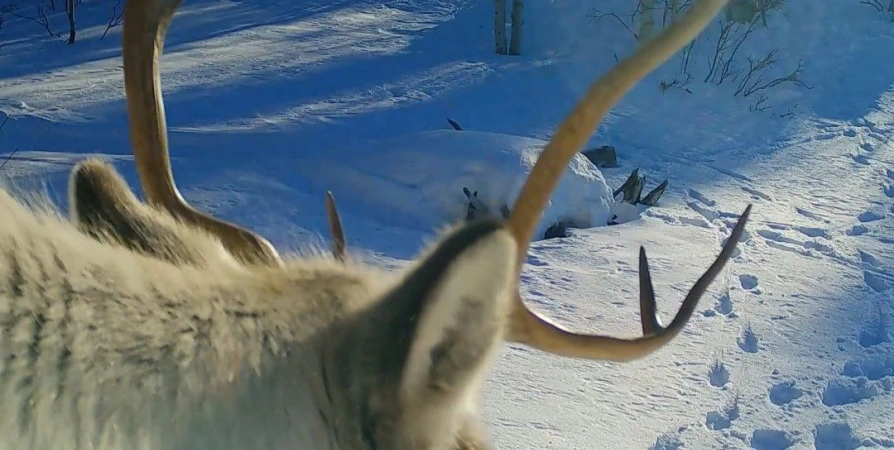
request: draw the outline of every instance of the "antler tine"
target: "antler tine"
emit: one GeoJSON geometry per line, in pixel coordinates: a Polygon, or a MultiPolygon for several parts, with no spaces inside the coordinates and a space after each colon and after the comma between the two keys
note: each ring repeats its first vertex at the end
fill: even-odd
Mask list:
{"type": "Polygon", "coordinates": [[[645,248],[641,246],[639,254],[639,276],[640,298],[640,314],[643,336],[647,336],[658,333],[664,329],[657,311],[657,305],[646,254],[645,248]]]}
{"type": "Polygon", "coordinates": [[[342,224],[332,192],[327,190],[326,197],[326,207],[328,220],[332,242],[332,252],[334,257],[339,261],[344,261],[346,257],[346,240],[342,224]]]}
{"type": "Polygon", "coordinates": [[[219,238],[226,249],[244,263],[276,265],[282,263],[274,247],[264,238],[245,229],[202,213],[189,206],[179,192],[174,181],[170,163],[158,60],[163,52],[165,35],[174,13],[182,0],[129,0],[125,12],[123,27],[123,55],[125,87],[130,124],[130,135],[139,176],[145,194],[149,203],[163,208],[183,220],[205,229],[219,238]]]}
{"type": "MultiPolygon", "coordinates": [[[[517,271],[519,275],[525,262],[530,240],[550,197],[571,159],[586,142],[604,116],[635,84],[695,38],[724,7],[726,0],[699,0],[681,18],[612,69],[589,88],[584,97],[560,125],[538,159],[523,187],[510,216],[508,225],[516,240],[518,247],[517,271]]],[[[668,328],[662,328],[655,313],[654,296],[648,271],[641,275],[641,283],[650,286],[641,296],[642,327],[646,336],[636,340],[625,340],[601,336],[577,334],[565,330],[536,314],[525,306],[520,294],[516,295],[507,340],[565,356],[625,361],[645,356],[666,343],[676,335],[689,318],[684,312],[689,308],[694,308],[702,292],[713,277],[708,277],[712,269],[722,267],[738,240],[736,236],[730,238],[724,250],[709,270],[695,286],[677,316],[668,328]]],[[[744,226],[749,209],[745,211],[737,227],[744,226]]],[[[643,256],[641,263],[647,265],[643,256]]]]}
{"type": "MultiPolygon", "coordinates": [[[[674,318],[667,327],[661,327],[655,314],[655,299],[649,276],[648,264],[642,248],[640,254],[640,284],[648,287],[641,292],[641,311],[647,311],[648,315],[642,317],[644,336],[631,339],[625,339],[599,335],[591,335],[571,333],[538,317],[536,319],[548,325],[544,327],[532,327],[524,329],[524,334],[516,334],[513,341],[526,344],[538,349],[561,356],[620,362],[626,362],[645,357],[673,340],[683,329],[695,310],[700,299],[710,284],[720,272],[731,256],[743,232],[751,210],[750,204],[743,213],[720,254],[706,271],[692,287],[674,318]]],[[[528,310],[528,314],[535,315],[528,310]]]]}
{"type": "Polygon", "coordinates": [[[656,302],[647,260],[644,248],[641,247],[639,265],[641,296],[641,313],[650,314],[642,317],[644,336],[662,335],[664,339],[669,340],[681,330],[694,312],[700,298],[706,292],[708,287],[720,272],[732,254],[744,231],[752,206],[749,204],[738,220],[721,252],[714,262],[691,288],[674,318],[667,328],[662,327],[656,312],[656,302]]]}

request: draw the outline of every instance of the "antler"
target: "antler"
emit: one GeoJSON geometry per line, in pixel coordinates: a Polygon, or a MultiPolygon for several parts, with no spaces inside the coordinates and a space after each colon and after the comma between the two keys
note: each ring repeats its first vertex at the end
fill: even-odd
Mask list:
{"type": "Polygon", "coordinates": [[[327,190],[326,197],[326,208],[332,242],[332,252],[334,257],[338,260],[343,262],[346,257],[346,240],[342,224],[332,192],[327,190]]]}
{"type": "MultiPolygon", "coordinates": [[[[548,200],[570,160],[586,142],[604,116],[634,85],[696,37],[726,4],[726,0],[700,0],[691,7],[684,16],[616,66],[591,86],[583,98],[559,127],[539,157],[523,187],[510,216],[508,225],[519,245],[517,268],[519,275],[526,259],[529,242],[548,200]]],[[[750,204],[740,218],[719,256],[690,290],[677,314],[667,327],[662,327],[656,312],[655,298],[644,248],[640,250],[640,303],[643,337],[631,339],[572,333],[541,317],[526,307],[519,292],[516,296],[507,340],[563,356],[624,362],[646,356],[671,341],[682,329],[690,318],[701,296],[728,260],[741,236],[751,208],[750,204]]]]}
{"type": "Polygon", "coordinates": [[[170,162],[158,61],[163,51],[165,34],[180,0],[129,0],[125,12],[123,27],[123,55],[125,88],[130,122],[130,135],[137,168],[143,189],[149,203],[164,208],[176,217],[205,229],[218,237],[229,252],[245,263],[277,265],[281,262],[275,248],[264,238],[245,229],[195,210],[183,199],[174,182],[170,162]]]}

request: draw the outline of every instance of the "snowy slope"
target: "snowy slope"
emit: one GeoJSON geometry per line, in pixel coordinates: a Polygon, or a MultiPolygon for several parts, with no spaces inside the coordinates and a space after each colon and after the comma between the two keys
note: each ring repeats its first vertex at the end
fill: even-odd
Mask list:
{"type": "MultiPolygon", "coordinates": [[[[776,77],[804,62],[803,86],[785,84],[768,91],[767,110],[751,111],[759,95],[734,97],[735,83],[703,83],[720,27],[714,25],[692,49],[688,90],[659,88],[680,75],[680,55],[645,80],[612,111],[590,143],[617,147],[621,167],[599,171],[579,161],[570,171],[544,222],[570,215],[592,225],[603,223],[612,206],[607,187],[618,187],[634,167],[644,168],[648,189],[667,177],[671,186],[659,206],[620,226],[574,229],[572,237],[534,242],[522,282],[530,305],[573,329],[632,336],[638,331],[636,256],[638,245],[647,246],[661,312],[670,318],[687,290],[715,256],[736,217],[750,201],[755,204],[746,240],[681,337],[652,357],[628,364],[567,360],[513,345],[506,349],[485,389],[485,413],[498,448],[616,449],[813,448],[824,450],[894,447],[894,129],[894,26],[881,14],[855,0],[825,0],[821,2],[789,2],[741,45],[738,67],[778,46],[776,77]]],[[[497,202],[511,200],[531,158],[590,81],[634,47],[632,36],[611,18],[593,22],[591,0],[528,1],[525,56],[513,58],[492,55],[491,4],[466,0],[188,1],[175,19],[167,41],[163,75],[175,177],[190,202],[266,235],[280,248],[300,251],[325,242],[324,191],[335,191],[352,250],[388,267],[412,257],[443,223],[463,214],[465,185],[497,202]],[[448,116],[462,124],[464,131],[450,130],[448,116]]],[[[127,140],[118,28],[100,41],[112,3],[96,0],[82,5],[80,42],[70,48],[25,19],[8,18],[0,38],[0,111],[11,118],[0,131],[1,175],[48,192],[64,206],[66,175],[72,164],[88,154],[106,154],[136,187],[127,140]]],[[[598,1],[601,11],[629,15],[633,1],[598,1]]],[[[50,17],[60,30],[65,19],[50,17]]]]}

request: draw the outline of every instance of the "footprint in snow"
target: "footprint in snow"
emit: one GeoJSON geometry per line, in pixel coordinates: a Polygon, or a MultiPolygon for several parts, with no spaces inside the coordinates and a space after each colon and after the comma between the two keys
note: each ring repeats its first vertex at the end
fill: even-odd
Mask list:
{"type": "Polygon", "coordinates": [[[851,360],[846,363],[841,371],[841,375],[852,378],[859,378],[864,377],[871,381],[875,381],[883,379],[887,377],[894,377],[894,354],[887,356],[875,356],[862,360],[851,360]]]}
{"type": "Polygon", "coordinates": [[[733,309],[733,303],[729,292],[727,291],[719,297],[716,303],[713,308],[716,313],[726,316],[731,316],[733,309]]]}
{"type": "Polygon", "coordinates": [[[781,406],[788,404],[802,397],[803,391],[797,387],[795,381],[789,380],[773,384],[768,391],[768,395],[770,400],[774,405],[781,406]]]}
{"type": "Polygon", "coordinates": [[[706,414],[705,424],[708,429],[717,431],[727,429],[731,427],[732,422],[738,419],[740,415],[739,402],[739,398],[735,397],[732,401],[721,410],[717,411],[711,411],[706,414]]]}
{"type": "Polygon", "coordinates": [[[758,288],[758,279],[756,276],[748,274],[740,274],[739,279],[742,289],[747,290],[754,290],[758,288]]]}
{"type": "Polygon", "coordinates": [[[862,445],[861,441],[856,437],[853,429],[848,422],[831,422],[817,425],[814,430],[813,435],[816,450],[854,450],[858,448],[862,445]]]}
{"type": "Polygon", "coordinates": [[[824,218],[818,214],[812,212],[803,208],[797,207],[795,209],[797,213],[807,218],[825,223],[829,223],[830,221],[828,219],[824,218]]]}
{"type": "Polygon", "coordinates": [[[741,350],[747,353],[757,353],[759,349],[759,339],[753,330],[750,324],[748,324],[743,328],[741,336],[737,340],[738,345],[741,350]]]}
{"type": "Polygon", "coordinates": [[[683,426],[678,429],[673,431],[660,434],[657,438],[655,443],[650,448],[650,450],[678,450],[686,447],[681,439],[681,435],[688,427],[683,426]]]}
{"type": "Polygon", "coordinates": [[[692,189],[688,189],[688,195],[694,199],[702,203],[707,206],[712,207],[716,205],[715,201],[710,199],[703,194],[697,191],[692,189]]]}
{"type": "Polygon", "coordinates": [[[865,155],[859,154],[855,154],[850,156],[852,157],[852,158],[855,163],[867,166],[871,164],[869,160],[865,155]]]}
{"type": "Polygon", "coordinates": [[[849,236],[859,236],[868,232],[870,230],[864,225],[854,225],[854,226],[847,230],[846,234],[849,236]]]}
{"type": "Polygon", "coordinates": [[[793,229],[808,237],[814,238],[817,237],[829,240],[831,237],[829,231],[821,228],[800,226],[795,226],[793,229]]]}
{"type": "Polygon", "coordinates": [[[822,393],[821,398],[822,403],[827,406],[837,406],[857,403],[863,400],[871,399],[879,395],[880,391],[879,384],[865,377],[858,377],[856,378],[837,378],[832,380],[827,383],[822,393]]]}
{"type": "Polygon", "coordinates": [[[786,431],[774,429],[758,429],[753,432],[750,441],[751,448],[758,450],[784,450],[793,446],[796,442],[793,436],[786,431]]]}
{"type": "Polygon", "coordinates": [[[867,321],[863,326],[858,336],[858,343],[864,348],[870,348],[891,341],[892,337],[891,317],[879,307],[878,312],[867,321]]]}
{"type": "Polygon", "coordinates": [[[872,222],[880,220],[884,218],[884,216],[878,213],[871,211],[866,211],[858,216],[857,218],[859,222],[864,223],[872,222]]]}
{"type": "Polygon", "coordinates": [[[527,258],[527,263],[533,266],[541,267],[549,265],[548,264],[548,263],[539,258],[537,255],[533,254],[529,254],[527,258]]]}
{"type": "Polygon", "coordinates": [[[723,387],[730,381],[730,374],[728,370],[720,359],[717,359],[708,371],[708,380],[711,385],[715,387],[723,387]]]}
{"type": "Polygon", "coordinates": [[[863,269],[864,282],[869,288],[878,293],[886,291],[894,285],[894,277],[871,269],[863,269]]]}
{"type": "Polygon", "coordinates": [[[741,187],[742,190],[751,195],[752,200],[758,201],[759,200],[773,201],[773,198],[769,195],[763,192],[753,188],[749,187],[741,187]]]}

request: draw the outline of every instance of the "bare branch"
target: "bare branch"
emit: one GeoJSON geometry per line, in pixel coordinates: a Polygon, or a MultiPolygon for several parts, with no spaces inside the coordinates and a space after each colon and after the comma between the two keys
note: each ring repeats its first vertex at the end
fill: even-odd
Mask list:
{"type": "Polygon", "coordinates": [[[595,23],[607,17],[613,18],[625,28],[634,38],[634,39],[639,40],[639,36],[618,14],[614,13],[607,13],[595,8],[591,8],[591,13],[587,16],[595,23]]]}
{"type": "Polygon", "coordinates": [[[879,12],[883,12],[885,8],[881,0],[861,0],[860,3],[868,5],[874,8],[879,12]]]}
{"type": "Polygon", "coordinates": [[[768,109],[772,106],[767,104],[766,103],[768,99],[766,95],[760,94],[757,100],[753,104],[749,106],[749,111],[755,112],[762,111],[768,109]]]}
{"type": "Polygon", "coordinates": [[[729,44],[730,37],[729,36],[732,26],[732,22],[721,22],[721,28],[715,46],[715,50],[710,63],[708,72],[703,80],[706,83],[711,80],[716,70],[717,65],[729,44]]]}
{"type": "Polygon", "coordinates": [[[733,61],[738,51],[746,39],[753,31],[757,22],[756,20],[752,20],[748,25],[744,32],[738,37],[735,44],[730,52],[726,57],[717,78],[716,84],[720,85],[721,84],[728,79],[735,80],[741,72],[740,70],[732,70],[731,67],[733,61]]]}
{"type": "Polygon", "coordinates": [[[788,82],[807,89],[813,88],[800,80],[800,75],[803,71],[803,60],[800,61],[795,69],[787,75],[767,81],[764,80],[763,72],[774,65],[778,61],[774,58],[779,49],[773,49],[767,53],[764,57],[759,60],[754,60],[749,57],[749,69],[745,76],[740,83],[734,95],[742,94],[744,98],[760,91],[772,88],[781,84],[788,82]]]}
{"type": "Polygon", "coordinates": [[[55,33],[51,28],[48,18],[43,7],[37,7],[37,18],[12,12],[13,16],[32,21],[36,23],[46,30],[48,34],[52,37],[58,37],[61,35],[59,33],[55,33]]]}
{"type": "Polygon", "coordinates": [[[117,0],[116,4],[113,6],[111,15],[107,26],[100,39],[104,39],[109,31],[113,28],[121,24],[126,6],[121,7],[121,0],[117,0]]]}

